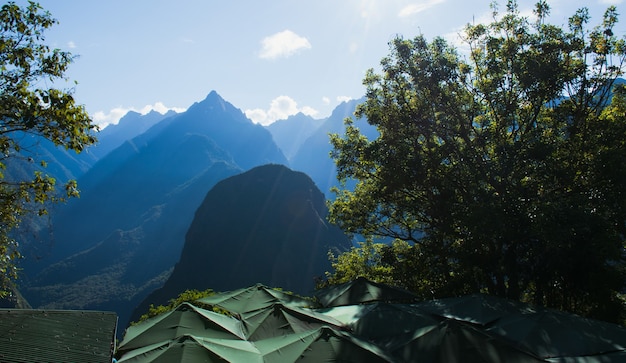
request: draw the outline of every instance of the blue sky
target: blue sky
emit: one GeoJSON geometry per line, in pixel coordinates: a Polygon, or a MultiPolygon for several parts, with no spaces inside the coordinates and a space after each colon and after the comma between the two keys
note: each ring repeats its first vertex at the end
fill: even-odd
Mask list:
{"type": "MultiPolygon", "coordinates": [[[[388,42],[398,35],[410,38],[421,33],[428,38],[443,36],[452,41],[468,22],[490,21],[490,1],[438,0],[262,0],[236,1],[182,0],[39,0],[40,4],[61,22],[46,33],[46,43],[79,56],[69,69],[68,76],[77,82],[75,97],[100,125],[115,123],[129,110],[139,111],[175,109],[180,111],[203,99],[212,89],[242,110],[253,120],[265,124],[300,111],[318,118],[326,117],[342,100],[361,97],[365,92],[362,82],[365,71],[378,65],[382,57],[388,54],[388,42]]],[[[590,9],[592,25],[598,24],[607,5],[617,5],[618,11],[626,13],[622,0],[550,0],[552,23],[564,25],[577,8],[585,6],[590,9]]],[[[518,0],[521,12],[530,14],[534,1],[518,0]]],[[[625,19],[616,33],[624,37],[626,23],[625,19]]],[[[500,1],[501,8],[505,9],[506,1],[500,1]]]]}

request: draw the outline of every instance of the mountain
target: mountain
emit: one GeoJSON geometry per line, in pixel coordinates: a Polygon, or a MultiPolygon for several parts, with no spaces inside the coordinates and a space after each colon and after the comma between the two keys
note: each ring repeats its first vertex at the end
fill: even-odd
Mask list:
{"type": "Polygon", "coordinates": [[[314,278],[323,276],[331,267],[327,255],[330,250],[346,250],[351,246],[347,237],[335,226],[326,221],[327,210],[324,195],[306,174],[293,171],[282,165],[264,165],[221,181],[210,190],[197,210],[187,233],[183,250],[172,274],[162,288],[154,292],[139,306],[134,315],[135,319],[145,312],[150,304],[162,304],[187,289],[226,291],[259,283],[283,288],[301,294],[310,294],[314,288],[314,278]]]}
{"type": "Polygon", "coordinates": [[[276,143],[282,151],[289,161],[291,160],[296,153],[301,144],[323,123],[323,120],[318,120],[299,112],[298,114],[291,116],[284,120],[279,120],[267,126],[266,127],[272,135],[276,143]]]}
{"type": "Polygon", "coordinates": [[[110,125],[101,130],[97,135],[99,142],[88,150],[99,159],[105,156],[110,152],[124,143],[125,141],[130,140],[143,133],[162,120],[176,115],[176,112],[172,111],[162,114],[153,110],[144,115],[134,111],[130,111],[121,118],[117,124],[110,125]]]}
{"type": "Polygon", "coordinates": [[[48,308],[116,310],[119,315],[121,324],[125,323],[131,309],[151,291],[163,283],[180,255],[185,234],[196,210],[206,194],[218,181],[253,167],[269,163],[287,163],[286,159],[273,141],[270,133],[264,127],[252,123],[241,111],[224,100],[215,92],[211,92],[206,99],[193,105],[185,112],[162,120],[140,135],[124,143],[97,162],[78,182],[81,189],[81,196],[56,210],[52,222],[51,239],[31,243],[25,253],[22,293],[34,307],[48,308]]]}
{"type": "MultiPolygon", "coordinates": [[[[338,185],[336,177],[336,166],[330,155],[332,148],[330,143],[329,134],[334,133],[342,135],[345,130],[344,120],[349,117],[354,118],[354,114],[357,105],[364,102],[364,98],[357,100],[352,100],[342,103],[334,109],[332,113],[315,132],[304,141],[296,153],[290,161],[290,166],[295,170],[304,172],[314,180],[317,186],[328,198],[332,198],[331,188],[338,185]]],[[[361,132],[371,140],[377,137],[377,131],[375,127],[370,125],[363,121],[355,122],[355,126],[359,127],[361,132]]]]}
{"type": "Polygon", "coordinates": [[[79,153],[58,146],[41,136],[25,133],[15,132],[10,136],[19,142],[20,148],[19,155],[7,159],[2,162],[6,164],[6,170],[3,172],[5,181],[19,181],[32,179],[34,171],[39,171],[56,179],[57,185],[61,185],[72,179],[76,179],[92,167],[97,162],[97,157],[87,151],[79,153]],[[48,166],[42,167],[41,161],[45,162],[48,166]]]}

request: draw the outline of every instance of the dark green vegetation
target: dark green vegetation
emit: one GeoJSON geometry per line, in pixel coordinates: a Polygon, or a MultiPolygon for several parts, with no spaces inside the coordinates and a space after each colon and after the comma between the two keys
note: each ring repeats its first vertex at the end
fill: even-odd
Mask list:
{"type": "MultiPolygon", "coordinates": [[[[0,171],[24,160],[45,166],[45,161],[35,159],[27,154],[28,136],[33,135],[59,146],[79,152],[96,141],[93,132],[96,128],[84,108],[76,104],[70,89],[61,89],[47,86],[62,84],[66,81],[65,73],[73,60],[71,53],[49,48],[44,42],[44,32],[57,22],[37,4],[31,3],[25,7],[20,7],[9,1],[0,10],[0,171]]],[[[0,283],[3,290],[10,285],[10,280],[16,277],[15,261],[20,255],[12,232],[26,215],[43,215],[47,213],[45,203],[58,201],[78,195],[75,181],[69,181],[59,189],[55,185],[57,180],[39,171],[17,179],[0,172],[0,261],[0,283]]]]}
{"type": "MultiPolygon", "coordinates": [[[[151,304],[146,312],[140,316],[136,322],[131,322],[131,325],[137,324],[149,319],[173,310],[184,302],[194,302],[197,300],[214,295],[215,293],[212,289],[208,289],[201,291],[194,289],[186,290],[181,293],[175,298],[170,299],[165,305],[157,305],[151,304]]],[[[211,309],[211,307],[196,303],[199,307],[211,309]]]]}
{"type": "Polygon", "coordinates": [[[293,171],[282,165],[264,165],[220,181],[210,190],[198,208],[187,232],[180,258],[171,275],[164,285],[146,298],[133,315],[132,320],[136,320],[149,304],[163,304],[170,298],[187,289],[226,291],[258,283],[279,286],[299,294],[310,294],[314,289],[314,281],[331,268],[326,254],[330,250],[337,252],[349,250],[350,242],[340,229],[326,222],[327,212],[324,195],[306,174],[293,171]]]}
{"type": "Polygon", "coordinates": [[[486,25],[467,25],[464,38],[472,53],[466,59],[439,37],[428,43],[421,35],[411,40],[398,38],[390,42],[391,54],[382,60],[382,73],[369,72],[363,82],[367,87],[366,101],[355,114],[377,128],[381,136],[370,142],[349,121],[346,135],[331,137],[340,179],[358,179],[355,190],[341,190],[331,208],[331,218],[345,230],[367,236],[383,236],[408,242],[383,247],[368,245],[337,261],[337,272],[330,281],[349,279],[359,273],[379,275],[419,294],[423,298],[481,292],[534,303],[613,321],[624,319],[624,247],[626,232],[626,90],[620,85],[611,90],[615,79],[621,75],[625,54],[624,43],[612,34],[618,16],[614,7],[608,8],[600,25],[590,30],[587,10],[581,9],[569,19],[567,30],[547,23],[548,5],[542,0],[536,5],[536,22],[520,15],[515,1],[509,1],[503,14],[494,7],[494,21],[486,25]],[[363,267],[364,262],[372,264],[375,268],[363,267]]]}

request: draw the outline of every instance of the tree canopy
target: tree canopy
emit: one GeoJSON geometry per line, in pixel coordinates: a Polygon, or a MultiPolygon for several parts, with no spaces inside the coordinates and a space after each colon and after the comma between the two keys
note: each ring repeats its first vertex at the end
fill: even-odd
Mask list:
{"type": "MultiPolygon", "coordinates": [[[[624,238],[626,231],[626,90],[615,82],[622,73],[625,52],[624,41],[612,33],[618,17],[615,7],[608,7],[600,24],[590,29],[588,9],[582,8],[569,18],[567,29],[547,23],[550,8],[545,1],[537,2],[533,18],[521,15],[516,1],[508,1],[503,13],[494,2],[492,23],[466,25],[463,39],[467,49],[466,55],[440,37],[428,42],[422,35],[409,40],[399,37],[390,42],[390,54],[381,61],[381,73],[370,70],[365,77],[366,101],[357,108],[356,117],[376,126],[381,136],[371,141],[360,134],[353,121],[348,119],[345,135],[330,135],[340,181],[357,180],[356,188],[340,190],[331,206],[331,219],[347,231],[368,236],[389,237],[410,243],[399,258],[388,252],[403,245],[374,250],[378,263],[388,266],[399,283],[427,297],[481,292],[535,303],[608,320],[616,320],[624,305],[619,296],[624,286],[624,238]]],[[[355,248],[352,258],[364,252],[355,248]]]]}
{"type": "MultiPolygon", "coordinates": [[[[15,229],[27,213],[46,214],[45,204],[78,195],[75,181],[71,181],[62,187],[62,192],[58,191],[53,178],[39,171],[28,180],[16,180],[3,172],[8,164],[23,158],[21,141],[26,134],[51,141],[56,145],[79,152],[96,141],[94,134],[95,126],[83,106],[76,104],[73,95],[73,89],[57,87],[67,85],[69,80],[64,74],[74,59],[71,53],[51,48],[45,44],[44,32],[58,22],[37,3],[31,2],[25,7],[21,7],[10,1],[0,9],[0,275],[3,287],[16,276],[15,259],[19,257],[17,242],[12,238],[11,231],[15,229]]],[[[35,162],[45,168],[45,160],[29,160],[35,162]]]]}

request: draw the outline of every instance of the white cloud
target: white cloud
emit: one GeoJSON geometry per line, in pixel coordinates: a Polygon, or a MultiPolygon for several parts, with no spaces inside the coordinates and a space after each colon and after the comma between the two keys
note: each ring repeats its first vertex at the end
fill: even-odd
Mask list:
{"type": "Polygon", "coordinates": [[[101,129],[111,124],[117,124],[120,118],[124,116],[131,109],[119,108],[115,108],[106,113],[103,111],[98,111],[92,114],[93,122],[98,125],[101,129]]]}
{"type": "Polygon", "coordinates": [[[329,105],[330,103],[330,99],[328,97],[324,96],[323,98],[322,96],[322,101],[324,105],[329,105]]]}
{"type": "Polygon", "coordinates": [[[314,116],[317,115],[318,111],[308,106],[298,107],[297,102],[290,97],[285,95],[281,95],[271,101],[270,106],[268,110],[258,109],[250,109],[245,111],[246,116],[254,122],[266,126],[278,120],[285,119],[300,112],[310,116],[314,116]]]}
{"type": "Polygon", "coordinates": [[[258,56],[263,59],[275,59],[283,57],[288,57],[303,49],[310,49],[311,45],[307,38],[300,36],[290,30],[286,30],[267,37],[262,40],[262,48],[258,56]]]}
{"type": "Polygon", "coordinates": [[[114,125],[118,123],[120,119],[130,111],[138,112],[144,115],[153,110],[162,114],[164,114],[171,110],[179,113],[185,111],[185,108],[173,107],[167,107],[161,102],[157,102],[152,105],[147,105],[139,109],[131,107],[129,108],[118,107],[111,110],[107,113],[103,111],[98,111],[92,114],[93,122],[102,129],[107,126],[112,124],[114,125]]]}
{"type": "Polygon", "coordinates": [[[69,41],[67,44],[68,48],[73,49],[77,47],[74,41],[69,41]]]}
{"type": "Polygon", "coordinates": [[[337,96],[336,100],[340,103],[347,102],[353,99],[352,97],[348,96],[337,96]]]}
{"type": "Polygon", "coordinates": [[[251,120],[255,123],[258,123],[264,125],[270,124],[265,121],[268,119],[267,111],[258,108],[256,109],[245,110],[245,115],[251,120]]]}
{"type": "Polygon", "coordinates": [[[426,10],[436,5],[444,2],[446,0],[424,0],[419,2],[410,4],[401,9],[397,16],[402,17],[406,17],[417,14],[426,10]]]}
{"type": "Polygon", "coordinates": [[[308,116],[315,117],[318,113],[318,111],[309,106],[305,106],[300,109],[301,110],[299,111],[308,116]]]}

